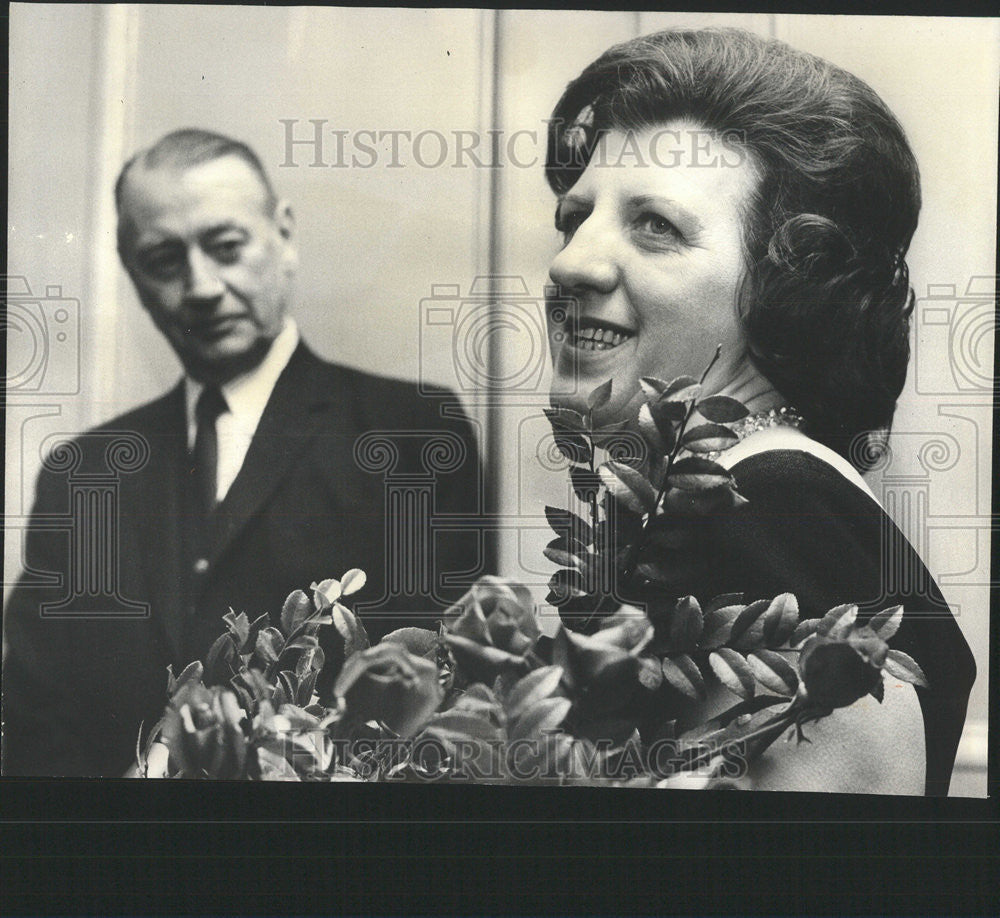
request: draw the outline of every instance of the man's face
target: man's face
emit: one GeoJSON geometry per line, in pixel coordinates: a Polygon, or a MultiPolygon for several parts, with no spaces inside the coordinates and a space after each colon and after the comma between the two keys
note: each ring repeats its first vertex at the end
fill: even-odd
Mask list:
{"type": "Polygon", "coordinates": [[[262,360],[282,326],[297,262],[291,210],[279,202],[274,214],[269,213],[266,189],[252,168],[236,156],[227,156],[183,169],[165,167],[148,169],[138,162],[126,175],[119,211],[121,257],[143,304],[192,377],[202,381],[221,383],[253,368],[262,360]]]}

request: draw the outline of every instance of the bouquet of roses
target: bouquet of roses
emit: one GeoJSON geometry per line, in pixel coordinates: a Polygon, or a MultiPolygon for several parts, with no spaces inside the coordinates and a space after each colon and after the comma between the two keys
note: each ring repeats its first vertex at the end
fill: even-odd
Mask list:
{"type": "Polygon", "coordinates": [[[902,607],[888,608],[861,625],[856,605],[840,605],[819,618],[800,621],[796,598],[790,593],[746,604],[734,593],[705,602],[670,591],[699,560],[695,523],[706,514],[746,503],[728,471],[708,457],[737,440],[730,426],[748,414],[739,402],[720,395],[699,400],[700,382],[683,376],[671,381],[643,379],[645,401],[637,417],[641,450],[621,450],[621,428],[594,428],[593,416],[611,397],[610,381],[590,394],[587,414],[553,408],[548,413],[557,446],[570,462],[572,486],[588,517],[550,507],[545,511],[556,536],[544,553],[562,568],[551,579],[548,602],[558,607],[563,621],[552,636],[542,634],[531,595],[524,586],[485,576],[443,614],[438,631],[402,627],[371,646],[362,621],[346,603],[366,582],[357,569],[290,594],[276,622],[229,612],[208,657],[167,678],[169,702],[161,721],[136,746],[140,776],[274,780],[383,780],[542,783],[608,783],[647,786],[718,786],[739,775],[779,737],[846,706],[869,694],[882,701],[884,672],[901,681],[927,684],[917,662],[887,644],[900,625],[902,607]],[[320,628],[334,629],[341,665],[318,693],[317,676],[329,665],[318,637],[320,628]],[[723,713],[704,714],[709,673],[735,696],[723,713]],[[598,464],[595,456],[603,444],[616,456],[598,464]]]}

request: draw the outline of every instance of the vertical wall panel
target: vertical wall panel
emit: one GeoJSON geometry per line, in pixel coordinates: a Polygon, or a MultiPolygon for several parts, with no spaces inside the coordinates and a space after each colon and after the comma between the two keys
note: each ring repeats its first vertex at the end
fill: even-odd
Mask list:
{"type": "Polygon", "coordinates": [[[540,553],[552,536],[542,514],[546,503],[566,507],[571,504],[563,462],[553,461],[548,423],[540,409],[548,404],[549,370],[546,341],[541,330],[541,301],[551,259],[558,250],[559,238],[553,226],[555,199],[544,178],[546,122],[567,83],[611,44],[635,36],[636,16],[626,13],[567,11],[503,12],[500,16],[498,74],[500,94],[497,128],[509,140],[518,131],[532,132],[516,138],[501,174],[495,219],[498,227],[494,257],[498,271],[525,287],[539,316],[539,332],[532,334],[526,329],[505,335],[498,376],[517,381],[519,372],[539,360],[538,382],[505,391],[498,405],[497,441],[494,448],[495,467],[499,470],[500,510],[510,522],[499,543],[501,571],[530,585],[539,602],[547,594],[546,583],[555,569],[540,553]]]}

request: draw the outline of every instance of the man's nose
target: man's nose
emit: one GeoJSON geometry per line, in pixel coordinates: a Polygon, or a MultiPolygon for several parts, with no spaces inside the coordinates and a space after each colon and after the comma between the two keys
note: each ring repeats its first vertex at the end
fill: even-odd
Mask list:
{"type": "Polygon", "coordinates": [[[188,264],[186,297],[193,301],[210,301],[218,299],[224,292],[224,286],[218,272],[218,267],[213,259],[207,255],[197,247],[190,249],[188,257],[188,264]]]}
{"type": "Polygon", "coordinates": [[[619,265],[615,233],[611,227],[604,225],[592,214],[580,224],[564,248],[557,253],[550,266],[549,274],[553,282],[566,289],[578,289],[585,288],[604,293],[610,293],[619,281],[619,265]]]}

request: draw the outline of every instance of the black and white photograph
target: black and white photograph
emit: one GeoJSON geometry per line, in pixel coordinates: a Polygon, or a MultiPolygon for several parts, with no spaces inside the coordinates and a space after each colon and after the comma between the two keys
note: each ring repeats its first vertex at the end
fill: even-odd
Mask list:
{"type": "Polygon", "coordinates": [[[629,796],[724,790],[985,799],[987,792],[996,295],[999,18],[607,11],[12,3],[9,8],[8,265],[3,287],[6,346],[2,761],[3,777],[322,782],[406,784],[519,786],[629,796]]]}

